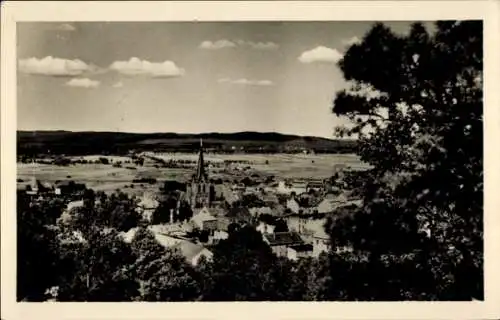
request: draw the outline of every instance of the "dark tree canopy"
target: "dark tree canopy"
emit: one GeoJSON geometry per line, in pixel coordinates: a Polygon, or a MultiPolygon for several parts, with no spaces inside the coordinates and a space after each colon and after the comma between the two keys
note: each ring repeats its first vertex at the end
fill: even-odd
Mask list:
{"type": "MultiPolygon", "coordinates": [[[[390,281],[399,283],[403,293],[395,293],[396,298],[467,300],[471,298],[483,299],[482,249],[483,245],[483,162],[482,158],[483,132],[482,72],[483,60],[482,21],[437,22],[432,33],[418,23],[413,25],[409,34],[404,36],[394,34],[384,24],[375,24],[359,44],[352,45],[338,65],[352,85],[350,89],[339,92],[335,98],[333,113],[350,118],[353,124],[347,128],[339,128],[339,133],[359,136],[359,155],[374,168],[357,192],[363,196],[364,204],[352,218],[330,225],[331,236],[339,242],[352,245],[357,252],[370,252],[372,263],[378,263],[378,267],[390,281]],[[413,276],[421,276],[429,286],[422,288],[408,281],[411,273],[389,272],[381,266],[390,255],[412,255],[424,265],[418,265],[413,276]]],[[[390,268],[404,268],[404,258],[391,262],[390,268]]]]}

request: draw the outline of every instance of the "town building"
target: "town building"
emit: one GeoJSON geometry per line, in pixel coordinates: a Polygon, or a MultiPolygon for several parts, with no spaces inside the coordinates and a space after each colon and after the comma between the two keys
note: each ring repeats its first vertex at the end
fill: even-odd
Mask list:
{"type": "Polygon", "coordinates": [[[324,190],[324,186],[323,182],[317,181],[311,181],[307,183],[306,188],[306,192],[309,193],[313,191],[316,192],[320,192],[324,190]]]}
{"type": "Polygon", "coordinates": [[[291,246],[304,244],[304,242],[298,233],[294,232],[276,232],[274,233],[267,233],[263,234],[263,239],[271,248],[273,253],[280,257],[286,257],[288,253],[287,249],[291,246]]]}
{"type": "Polygon", "coordinates": [[[193,266],[197,266],[202,258],[202,257],[208,261],[211,261],[213,257],[213,253],[207,249],[203,246],[186,240],[183,240],[172,247],[172,249],[177,250],[186,260],[189,263],[193,266]]]}
{"type": "Polygon", "coordinates": [[[280,181],[276,189],[276,192],[280,194],[285,194],[289,195],[294,194],[298,195],[307,192],[307,183],[303,182],[298,182],[288,183],[285,181],[280,181]]]}
{"type": "Polygon", "coordinates": [[[204,231],[208,231],[211,235],[218,227],[218,219],[210,212],[209,208],[205,207],[202,208],[202,209],[191,218],[191,222],[193,223],[194,227],[198,229],[204,231]]]}
{"type": "Polygon", "coordinates": [[[200,208],[205,207],[210,207],[215,197],[215,188],[212,182],[208,179],[208,175],[205,169],[203,149],[202,141],[200,139],[200,148],[199,152],[197,165],[195,174],[193,175],[190,183],[186,187],[186,197],[188,202],[192,209],[200,208]]]}
{"type": "Polygon", "coordinates": [[[296,245],[292,245],[287,248],[287,256],[290,260],[294,260],[295,261],[301,258],[303,258],[310,257],[313,251],[313,245],[309,244],[298,244],[296,245]]]}
{"type": "Polygon", "coordinates": [[[331,247],[331,244],[329,235],[325,232],[323,228],[318,230],[317,230],[313,237],[313,250],[312,254],[314,257],[318,257],[322,252],[326,252],[330,251],[331,247]]]}

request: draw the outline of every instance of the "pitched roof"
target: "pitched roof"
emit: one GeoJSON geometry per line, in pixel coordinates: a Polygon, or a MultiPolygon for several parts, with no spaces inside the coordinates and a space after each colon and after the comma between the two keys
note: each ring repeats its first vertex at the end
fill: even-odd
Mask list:
{"type": "Polygon", "coordinates": [[[329,235],[325,232],[324,228],[319,228],[314,234],[314,238],[322,239],[327,240],[331,239],[330,238],[329,235]]]}
{"type": "Polygon", "coordinates": [[[192,218],[193,221],[198,224],[202,224],[203,222],[210,221],[215,221],[218,219],[217,218],[213,216],[210,212],[208,208],[204,207],[195,215],[192,218]]]}
{"type": "Polygon", "coordinates": [[[271,246],[282,245],[286,245],[301,244],[304,242],[303,241],[299,234],[295,232],[275,232],[277,233],[268,234],[264,235],[264,236],[267,240],[271,246]]]}
{"type": "Polygon", "coordinates": [[[67,204],[66,211],[70,212],[73,208],[82,207],[84,206],[84,202],[83,200],[80,200],[76,201],[72,201],[67,204]]]}
{"type": "Polygon", "coordinates": [[[210,257],[212,254],[209,250],[202,246],[191,242],[186,240],[180,242],[173,246],[173,248],[179,250],[180,253],[189,261],[190,261],[200,253],[205,250],[210,257]]]}
{"type": "Polygon", "coordinates": [[[289,246],[289,248],[291,248],[295,250],[295,251],[302,252],[312,251],[313,249],[313,245],[303,243],[305,244],[297,244],[289,246]]]}

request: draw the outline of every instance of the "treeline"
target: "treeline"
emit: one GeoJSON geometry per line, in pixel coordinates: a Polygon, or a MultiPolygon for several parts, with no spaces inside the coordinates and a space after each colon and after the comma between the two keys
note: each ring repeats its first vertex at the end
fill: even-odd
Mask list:
{"type": "Polygon", "coordinates": [[[110,132],[79,132],[57,131],[18,131],[17,138],[17,149],[19,154],[33,157],[44,154],[87,155],[97,154],[110,155],[126,155],[131,151],[137,152],[156,151],[197,152],[199,148],[199,139],[203,138],[204,147],[212,151],[223,153],[245,152],[250,153],[268,153],[287,152],[294,153],[309,150],[320,153],[353,153],[356,148],[356,142],[352,140],[336,140],[314,137],[304,137],[274,133],[242,132],[244,133],[222,134],[213,133],[205,134],[183,134],[163,133],[141,134],[110,132]]]}

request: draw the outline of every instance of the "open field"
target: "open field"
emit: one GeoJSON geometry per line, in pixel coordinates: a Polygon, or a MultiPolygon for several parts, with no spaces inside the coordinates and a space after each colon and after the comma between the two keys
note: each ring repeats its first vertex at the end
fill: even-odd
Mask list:
{"type": "MultiPolygon", "coordinates": [[[[186,181],[192,175],[194,168],[157,168],[151,161],[147,161],[144,166],[127,165],[123,167],[115,167],[111,165],[97,164],[81,164],[66,166],[60,166],[41,164],[27,164],[17,163],[17,178],[24,181],[18,183],[19,187],[26,184],[34,177],[40,181],[53,183],[57,181],[72,180],[79,183],[84,183],[91,188],[108,192],[112,192],[119,189],[131,194],[139,194],[148,189],[157,189],[160,185],[136,184],[131,189],[132,179],[149,178],[154,178],[159,181],[168,180],[186,181]]],[[[345,165],[353,169],[362,169],[367,167],[355,155],[337,154],[308,155],[272,154],[268,155],[256,154],[233,154],[229,155],[213,154],[206,154],[204,159],[208,162],[218,162],[226,160],[239,161],[248,161],[249,163],[240,166],[250,166],[252,171],[275,176],[279,178],[325,178],[333,175],[335,165],[345,165]]],[[[197,160],[197,154],[188,154],[176,153],[172,154],[157,155],[157,157],[167,160],[171,159],[178,160],[197,160]]],[[[222,169],[208,170],[212,176],[224,176],[218,172],[222,169]]],[[[126,161],[124,157],[121,161],[126,161]]]]}
{"type": "MultiPolygon", "coordinates": [[[[356,155],[350,154],[319,154],[315,155],[311,154],[213,154],[207,153],[203,156],[206,162],[223,162],[224,160],[237,161],[248,161],[250,167],[256,171],[284,178],[325,178],[331,176],[334,172],[335,165],[344,165],[354,170],[366,169],[368,166],[360,161],[356,155]]],[[[193,153],[172,153],[168,154],[155,155],[157,157],[166,160],[187,160],[196,161],[198,156],[193,153]]],[[[246,167],[246,164],[241,165],[246,167]]]]}

